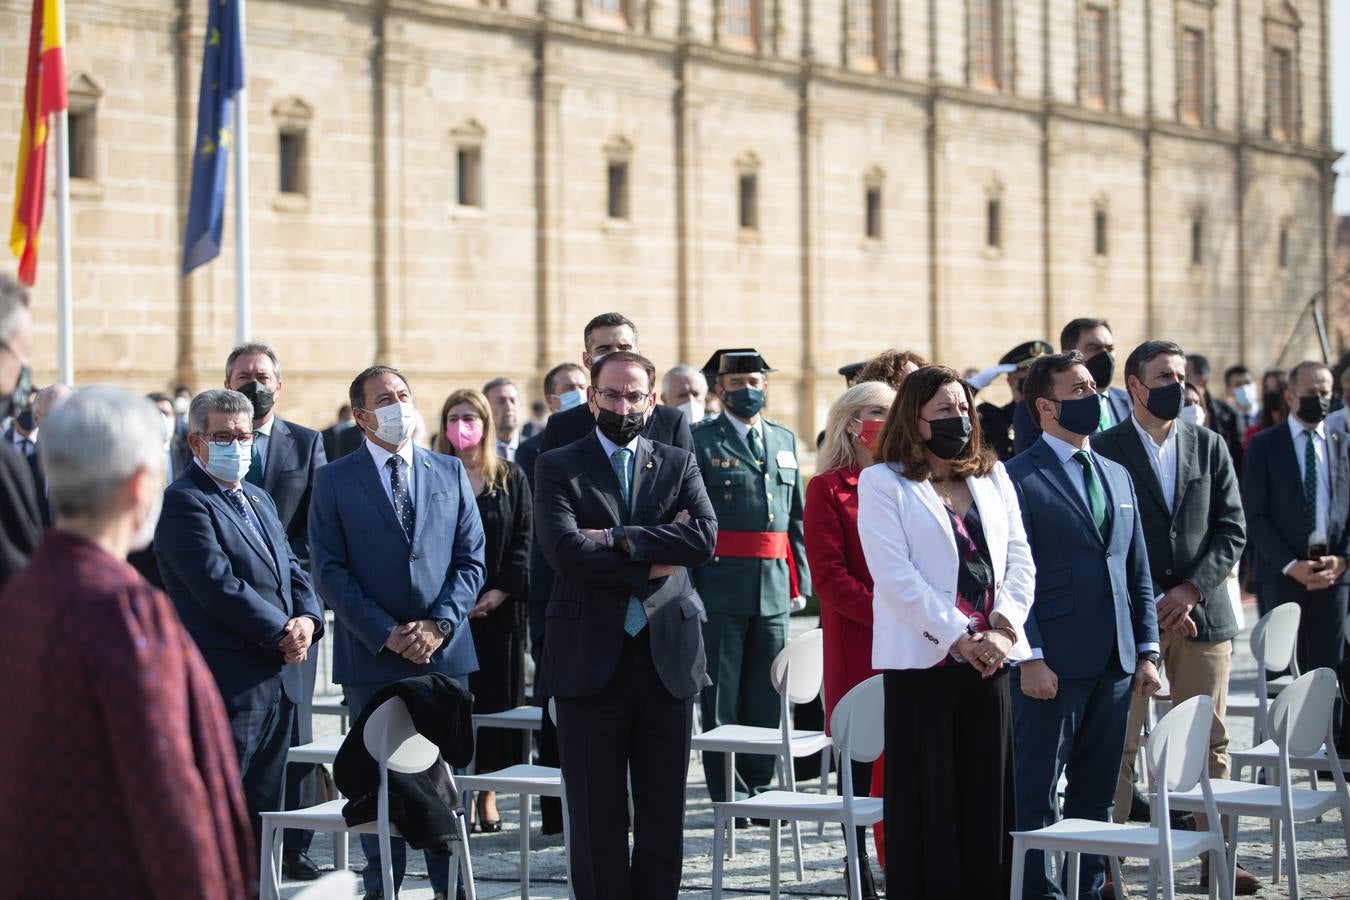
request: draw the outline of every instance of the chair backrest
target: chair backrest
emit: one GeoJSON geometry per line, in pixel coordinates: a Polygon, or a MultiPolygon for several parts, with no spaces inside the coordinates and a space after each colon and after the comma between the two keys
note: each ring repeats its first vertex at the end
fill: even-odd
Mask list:
{"type": "Polygon", "coordinates": [[[1212,698],[1201,695],[1189,699],[1171,708],[1150,732],[1145,749],[1145,759],[1151,781],[1155,784],[1160,772],[1165,772],[1166,790],[1180,792],[1192,790],[1206,770],[1210,749],[1210,737],[1214,716],[1212,698]],[[1166,768],[1161,765],[1165,756],[1166,768]]]}
{"type": "Polygon", "coordinates": [[[440,750],[435,745],[417,732],[404,701],[398,697],[391,697],[374,710],[366,721],[363,737],[366,748],[378,765],[384,763],[389,770],[402,773],[424,772],[436,762],[440,750]]]}
{"type": "Polygon", "coordinates": [[[1319,668],[1298,678],[1280,692],[1272,704],[1269,717],[1271,735],[1277,743],[1286,747],[1290,756],[1314,756],[1327,739],[1337,690],[1337,679],[1334,671],[1328,668],[1319,668]]]}
{"type": "Polygon", "coordinates": [[[842,753],[845,749],[854,761],[869,763],[875,761],[884,748],[884,692],[882,675],[874,675],[847,692],[834,708],[830,721],[832,742],[842,753]]]}
{"type": "Polygon", "coordinates": [[[1294,658],[1302,609],[1296,604],[1291,602],[1276,607],[1261,617],[1253,628],[1250,640],[1251,651],[1259,666],[1266,670],[1277,672],[1291,667],[1294,658]]]}
{"type": "Polygon", "coordinates": [[[823,680],[823,632],[819,629],[813,629],[794,638],[780,651],[771,664],[770,675],[772,685],[779,694],[785,695],[789,704],[803,704],[814,700],[821,692],[823,680]]]}

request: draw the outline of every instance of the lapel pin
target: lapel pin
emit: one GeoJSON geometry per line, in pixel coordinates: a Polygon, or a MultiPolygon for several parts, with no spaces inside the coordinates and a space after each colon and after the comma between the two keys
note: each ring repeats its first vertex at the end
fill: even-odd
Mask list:
{"type": "Polygon", "coordinates": [[[250,495],[250,499],[255,503],[259,502],[259,498],[255,495],[250,495]]]}
{"type": "Polygon", "coordinates": [[[424,468],[431,468],[431,464],[430,464],[429,460],[424,459],[423,462],[424,468]]]}
{"type": "Polygon", "coordinates": [[[644,468],[647,470],[651,470],[653,467],[653,463],[649,460],[646,464],[644,468]]]}

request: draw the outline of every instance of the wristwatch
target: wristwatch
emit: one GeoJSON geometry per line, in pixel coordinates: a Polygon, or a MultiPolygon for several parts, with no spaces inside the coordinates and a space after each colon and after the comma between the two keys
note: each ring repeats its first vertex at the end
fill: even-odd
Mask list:
{"type": "Polygon", "coordinates": [[[1161,654],[1157,651],[1148,651],[1139,653],[1137,659],[1139,662],[1148,661],[1157,666],[1161,659],[1161,654]]]}
{"type": "Polygon", "coordinates": [[[443,638],[448,638],[452,632],[453,628],[451,621],[447,619],[438,618],[433,620],[435,623],[438,630],[443,638]]]}

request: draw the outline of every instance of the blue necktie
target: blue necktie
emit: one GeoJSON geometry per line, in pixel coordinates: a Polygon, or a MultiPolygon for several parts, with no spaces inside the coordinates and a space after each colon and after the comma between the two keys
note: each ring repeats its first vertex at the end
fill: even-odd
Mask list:
{"type": "Polygon", "coordinates": [[[412,540],[414,529],[415,513],[406,482],[401,474],[401,465],[403,461],[401,457],[394,455],[389,458],[386,464],[390,470],[390,485],[394,508],[398,519],[408,539],[412,540]]]}
{"type": "MultiPolygon", "coordinates": [[[[618,480],[626,509],[630,508],[631,480],[629,461],[632,456],[632,451],[626,448],[618,448],[611,457],[611,463],[618,480]]],[[[640,601],[634,596],[629,596],[623,628],[629,636],[636,636],[647,625],[647,616],[640,601]]]]}

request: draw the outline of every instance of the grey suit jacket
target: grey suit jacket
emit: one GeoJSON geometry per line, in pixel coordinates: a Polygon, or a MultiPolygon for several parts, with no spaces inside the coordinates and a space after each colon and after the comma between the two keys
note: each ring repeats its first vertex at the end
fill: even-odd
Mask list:
{"type": "Polygon", "coordinates": [[[307,568],[310,560],[308,536],[308,512],[315,471],[327,462],[321,435],[312,430],[278,418],[274,418],[263,475],[263,487],[272,498],[292,548],[301,564],[307,568]]]}
{"type": "Polygon", "coordinates": [[[1091,438],[1094,451],[1126,468],[1135,484],[1155,592],[1159,594],[1188,581],[1198,589],[1202,598],[1190,614],[1198,630],[1196,641],[1212,642],[1232,638],[1240,631],[1224,586],[1246,544],[1246,528],[1236,471],[1221,437],[1215,432],[1177,421],[1177,478],[1173,511],[1168,509],[1161,486],[1132,420],[1127,420],[1091,438]]]}

